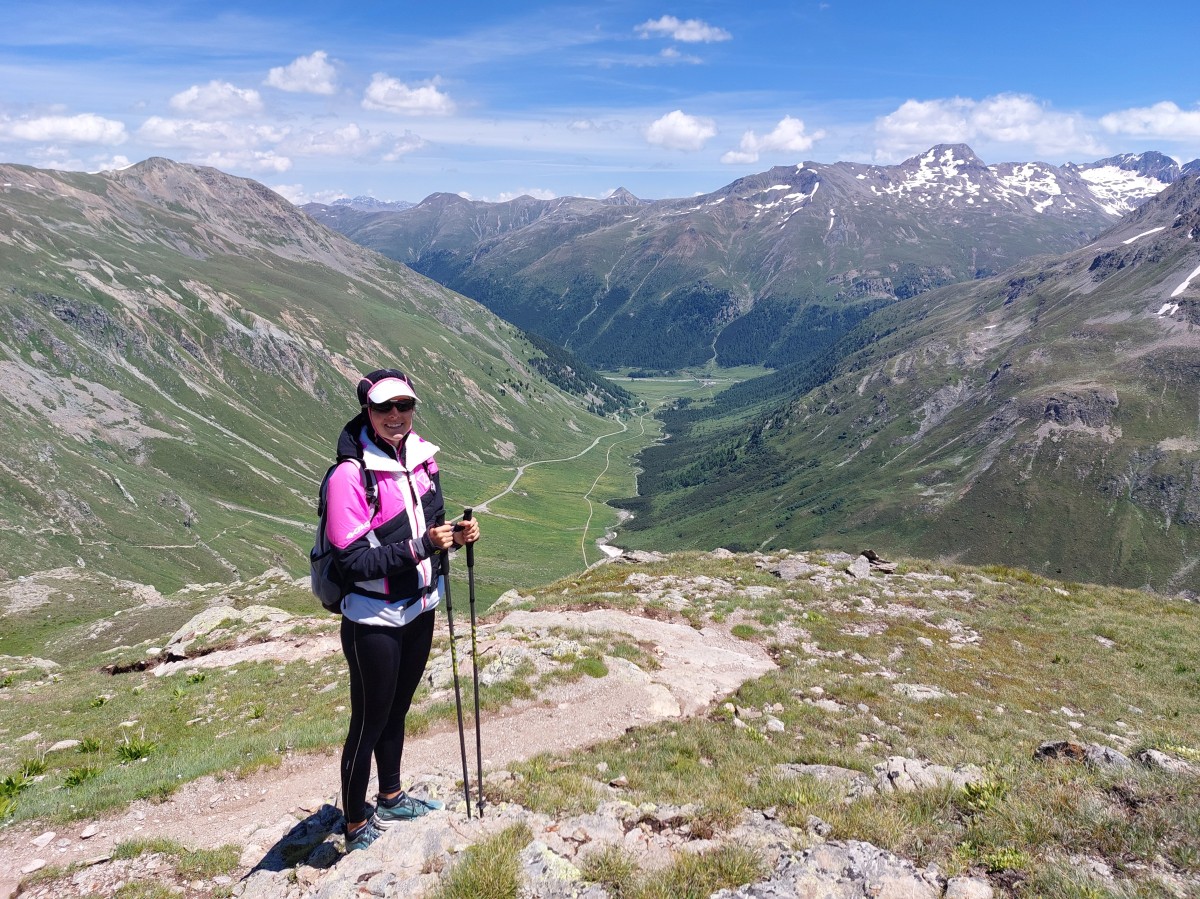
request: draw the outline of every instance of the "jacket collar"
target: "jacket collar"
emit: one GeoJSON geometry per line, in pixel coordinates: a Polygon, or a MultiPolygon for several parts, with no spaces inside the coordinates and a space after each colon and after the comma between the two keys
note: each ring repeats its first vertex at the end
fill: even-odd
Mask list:
{"type": "Polygon", "coordinates": [[[360,430],[358,441],[365,467],[372,470],[411,472],[434,457],[439,447],[425,440],[414,432],[410,432],[405,439],[404,463],[378,446],[371,438],[368,426],[364,425],[360,430]]]}

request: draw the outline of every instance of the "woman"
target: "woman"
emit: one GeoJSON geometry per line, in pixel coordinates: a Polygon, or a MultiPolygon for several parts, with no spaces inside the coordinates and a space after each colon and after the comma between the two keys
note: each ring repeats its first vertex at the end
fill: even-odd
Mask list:
{"type": "Polygon", "coordinates": [[[361,412],[343,428],[336,453],[341,463],[329,480],[326,534],[336,550],[340,572],[354,585],[342,602],[341,642],[349,668],[352,715],[340,765],[347,852],[367,847],[392,823],[425,815],[433,806],[402,791],[400,773],[406,715],[428,659],[434,630],[434,609],[440,601],[439,577],[443,551],[477,541],[480,528],[475,520],[446,525],[435,446],[411,431],[417,398],[407,375],[389,368],[364,375],[356,390],[361,412]],[[374,809],[365,801],[372,754],[376,762],[379,791],[374,809]],[[376,496],[370,496],[368,470],[374,476],[376,496]]]}

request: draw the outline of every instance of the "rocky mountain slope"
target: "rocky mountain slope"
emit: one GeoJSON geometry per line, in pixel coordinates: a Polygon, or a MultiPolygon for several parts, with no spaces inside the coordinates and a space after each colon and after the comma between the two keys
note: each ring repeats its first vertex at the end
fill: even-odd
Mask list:
{"type": "Polygon", "coordinates": [[[643,454],[642,497],[630,504],[636,515],[625,537],[670,546],[704,546],[697,536],[733,528],[744,549],[790,543],[828,545],[850,538],[891,551],[1015,564],[1064,578],[1175,590],[1200,591],[1200,432],[1196,427],[1200,380],[1200,177],[1184,176],[1082,249],[1013,269],[1003,276],[952,286],[895,304],[875,315],[823,360],[733,388],[707,408],[680,410],[665,422],[674,439],[643,454]]]}
{"type": "MultiPolygon", "coordinates": [[[[24,897],[164,894],[272,899],[352,895],[451,897],[669,897],[902,896],[915,899],[1071,896],[1195,896],[1200,887],[1195,807],[1200,795],[1200,706],[1194,701],[1200,605],[1143,593],[1070,585],[1012,571],[784,550],[749,554],[634,555],[502,601],[480,625],[484,695],[485,811],[468,815],[460,784],[447,635],[442,621],[405,747],[406,787],[447,807],[392,829],[365,851],[342,854],[335,749],[294,747],[307,722],[335,721],[324,733],[335,746],[346,714],[334,620],[289,614],[299,586],[279,571],[229,589],[193,589],[81,626],[57,618],[41,635],[38,656],[2,659],[0,772],[40,757],[39,774],[17,781],[15,822],[0,831],[0,897],[19,884],[24,897]],[[121,764],[114,732],[133,730],[151,743],[145,764],[121,764]],[[199,746],[242,770],[208,769],[179,757],[199,746]],[[109,675],[96,661],[139,657],[149,663],[109,675]],[[178,628],[151,630],[166,612],[177,616],[178,628]],[[256,686],[258,709],[243,705],[246,686],[256,686]]],[[[0,589],[6,603],[67,584],[41,577],[0,589]]],[[[471,683],[460,639],[461,677],[471,683]]]]}
{"type": "Polygon", "coordinates": [[[262,185],[209,169],[152,159],[122,171],[90,176],[0,164],[0,468],[6,486],[0,496],[0,573],[16,575],[70,564],[171,589],[188,582],[230,581],[275,565],[297,570],[311,544],[315,487],[332,457],[332,443],[341,424],[356,412],[352,387],[359,373],[389,363],[409,370],[427,404],[422,428],[436,443],[451,446],[457,471],[477,479],[480,491],[509,479],[496,462],[549,449],[577,451],[611,425],[590,412],[612,401],[606,387],[571,374],[570,382],[520,332],[474,303],[312,221],[262,185]]]}
{"type": "Polygon", "coordinates": [[[621,190],[606,200],[521,198],[501,204],[473,202],[451,194],[434,194],[410,210],[378,212],[314,205],[304,207],[313,218],[487,305],[509,321],[552,338],[595,365],[668,369],[716,360],[723,365],[761,363],[777,367],[817,357],[872,310],[942,285],[991,275],[1036,254],[1057,254],[1077,247],[1112,224],[1115,218],[1180,176],[1180,166],[1158,153],[1118,157],[1086,165],[1057,167],[1039,163],[986,165],[965,145],[943,145],[895,166],[803,163],[748,176],[702,197],[644,202],[621,190]]]}

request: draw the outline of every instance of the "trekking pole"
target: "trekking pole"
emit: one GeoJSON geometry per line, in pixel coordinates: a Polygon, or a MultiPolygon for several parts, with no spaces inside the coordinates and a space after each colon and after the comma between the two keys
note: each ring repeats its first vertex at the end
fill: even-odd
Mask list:
{"type": "Polygon", "coordinates": [[[465,799],[467,818],[471,819],[471,806],[463,716],[457,662],[456,642],[454,635],[450,580],[449,551],[442,551],[442,570],[443,574],[453,679],[457,716],[465,799]]]}
{"type": "MultiPolygon", "coordinates": [[[[468,575],[471,633],[471,649],[474,695],[474,705],[477,769],[477,812],[482,817],[484,805],[481,737],[480,720],[480,704],[476,614],[473,543],[467,543],[466,548],[468,575]]],[[[470,521],[474,510],[469,507],[464,510],[463,521],[470,521]]]]}

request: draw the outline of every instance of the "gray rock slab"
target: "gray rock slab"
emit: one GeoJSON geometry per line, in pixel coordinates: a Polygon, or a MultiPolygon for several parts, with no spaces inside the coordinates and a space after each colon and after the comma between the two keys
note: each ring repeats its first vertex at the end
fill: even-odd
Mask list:
{"type": "Polygon", "coordinates": [[[936,868],[920,869],[911,862],[865,842],[847,841],[821,843],[798,854],[783,856],[769,880],[734,890],[723,890],[713,894],[712,899],[861,899],[866,896],[875,899],[940,899],[944,891],[936,868]]]}
{"type": "Polygon", "coordinates": [[[972,765],[961,765],[950,768],[922,760],[894,756],[874,766],[875,784],[881,793],[896,792],[911,792],[948,784],[961,788],[968,784],[982,781],[985,775],[982,769],[972,765]]]}

